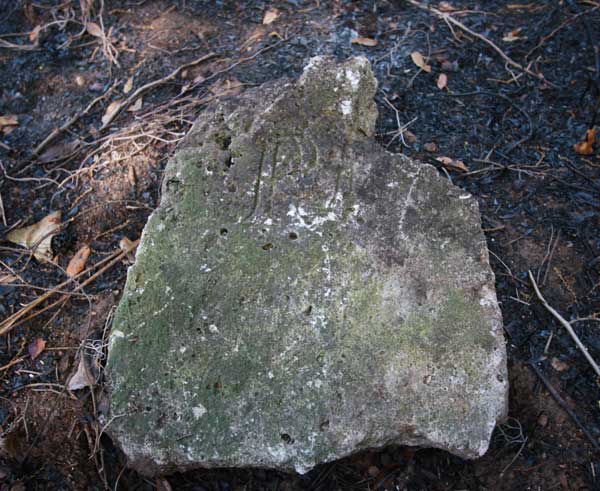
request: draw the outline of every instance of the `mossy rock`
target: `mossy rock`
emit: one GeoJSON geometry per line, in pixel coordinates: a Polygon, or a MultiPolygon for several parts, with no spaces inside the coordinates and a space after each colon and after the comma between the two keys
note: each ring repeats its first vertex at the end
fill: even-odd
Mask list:
{"type": "Polygon", "coordinates": [[[442,448],[463,457],[478,457],[486,451],[492,430],[507,411],[506,356],[500,315],[476,200],[437,174],[433,167],[385,151],[374,142],[376,81],[365,58],[353,58],[339,64],[328,58],[314,58],[298,81],[281,80],[219,102],[206,109],[166,168],[161,205],[149,219],[114,320],[106,371],[111,398],[111,421],[108,430],[135,468],[148,475],[200,467],[267,467],[304,472],[316,465],[365,449],[394,443],[442,448]]]}

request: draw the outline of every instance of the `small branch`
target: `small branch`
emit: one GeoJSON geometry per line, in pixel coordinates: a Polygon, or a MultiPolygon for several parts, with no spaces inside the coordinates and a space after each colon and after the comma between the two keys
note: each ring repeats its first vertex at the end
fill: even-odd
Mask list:
{"type": "Polygon", "coordinates": [[[503,60],[509,65],[525,73],[530,76],[539,80],[556,89],[556,86],[545,79],[543,74],[533,72],[528,68],[522,65],[511,58],[500,48],[492,41],[484,36],[472,30],[449,14],[441,11],[433,7],[424,4],[415,0],[408,0],[409,3],[420,9],[424,10],[433,14],[447,23],[452,24],[474,37],[485,43],[498,53],[503,60]]]}
{"type": "Polygon", "coordinates": [[[591,356],[572,327],[570,323],[561,316],[555,309],[550,306],[542,295],[534,278],[530,270],[528,274],[533,287],[537,296],[547,310],[562,324],[573,339],[578,347],[582,352],[598,376],[600,377],[600,368],[591,356]]]}
{"type": "Polygon", "coordinates": [[[212,52],[191,62],[184,64],[180,66],[168,75],[160,79],[155,80],[140,87],[135,91],[126,99],[118,105],[112,113],[106,119],[100,128],[102,130],[109,126],[120,112],[124,109],[129,106],[143,94],[149,90],[166,83],[177,77],[181,71],[192,66],[196,65],[216,56],[216,52],[212,52]]]}
{"type": "MultiPolygon", "coordinates": [[[[5,334],[12,330],[22,318],[36,307],[48,299],[59,290],[76,280],[102,264],[106,264],[84,281],[76,286],[71,293],[76,293],[89,284],[125,257],[137,247],[139,241],[135,240],[130,247],[120,252],[116,252],[87,269],[76,276],[61,283],[53,289],[38,297],[20,310],[3,321],[0,325],[0,336],[5,334]]],[[[28,320],[48,309],[45,308],[27,317],[28,320]]],[[[66,299],[69,295],[67,295],[52,304],[53,307],[66,299]]]]}
{"type": "Polygon", "coordinates": [[[586,428],[566,402],[550,383],[541,371],[534,360],[530,360],[529,364],[533,370],[556,401],[567,413],[588,439],[595,449],[600,451],[600,446],[592,434],[586,428]]]}
{"type": "Polygon", "coordinates": [[[89,105],[80,113],[76,114],[61,126],[53,129],[51,133],[33,150],[32,155],[33,157],[37,157],[43,150],[47,146],[53,141],[62,133],[72,126],[74,124],[82,117],[88,114],[91,109],[101,100],[108,96],[113,89],[113,86],[103,94],[91,101],[89,105]]]}
{"type": "Polygon", "coordinates": [[[23,45],[16,44],[0,39],[0,48],[19,50],[28,51],[34,51],[39,49],[38,45],[33,44],[23,45]]]}

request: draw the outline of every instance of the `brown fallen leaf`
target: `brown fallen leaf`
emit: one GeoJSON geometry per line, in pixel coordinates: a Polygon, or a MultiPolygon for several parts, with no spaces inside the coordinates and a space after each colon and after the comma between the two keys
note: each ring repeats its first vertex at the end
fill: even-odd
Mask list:
{"type": "Polygon", "coordinates": [[[557,358],[552,358],[551,363],[552,367],[557,371],[559,372],[563,372],[569,369],[569,365],[566,363],[562,361],[557,358]]]}
{"type": "Polygon", "coordinates": [[[91,253],[91,249],[88,245],[84,245],[86,246],[81,247],[71,259],[66,269],[67,276],[71,277],[75,276],[84,270],[87,261],[91,253]]]}
{"type": "Polygon", "coordinates": [[[137,112],[141,110],[143,105],[143,98],[141,97],[139,97],[131,106],[127,108],[127,111],[130,112],[137,112]]]}
{"type": "Polygon", "coordinates": [[[42,352],[45,348],[46,342],[44,339],[37,337],[28,345],[28,352],[32,360],[35,360],[42,352]]]}
{"type": "Polygon", "coordinates": [[[9,126],[15,126],[19,125],[18,118],[16,115],[8,115],[4,116],[0,116],[0,127],[9,126]]]}
{"type": "Polygon", "coordinates": [[[454,159],[444,156],[438,157],[435,159],[443,164],[442,165],[450,170],[454,170],[460,172],[468,172],[469,170],[465,163],[463,161],[454,159]]]}
{"type": "Polygon", "coordinates": [[[88,22],[86,25],[86,29],[88,33],[95,37],[102,38],[104,37],[104,33],[99,25],[93,22],[88,22]]]}
{"type": "Polygon", "coordinates": [[[264,15],[262,23],[265,25],[271,24],[273,22],[280,16],[280,11],[276,8],[270,8],[264,15]]]}
{"type": "Polygon", "coordinates": [[[82,354],[79,360],[78,367],[76,371],[71,377],[68,383],[67,388],[71,391],[81,389],[87,387],[92,387],[96,384],[96,380],[87,364],[85,360],[85,356],[82,354]]]}
{"type": "Polygon", "coordinates": [[[33,225],[13,230],[7,235],[7,239],[12,242],[20,245],[29,249],[34,248],[33,254],[36,259],[42,262],[52,262],[52,253],[51,244],[52,238],[59,230],[61,218],[61,211],[55,211],[33,225]]]}
{"type": "Polygon", "coordinates": [[[442,90],[445,88],[446,88],[448,82],[448,78],[446,74],[442,73],[440,73],[437,80],[437,85],[438,89],[442,90]]]}
{"type": "Polygon", "coordinates": [[[78,139],[75,139],[68,142],[64,143],[57,144],[50,147],[40,155],[36,160],[40,163],[47,163],[56,161],[67,157],[74,153],[78,149],[82,142],[78,139]]]}
{"type": "Polygon", "coordinates": [[[438,148],[435,142],[429,142],[424,144],[424,149],[429,152],[435,152],[439,149],[438,148]]]}
{"type": "Polygon", "coordinates": [[[39,35],[42,28],[42,25],[37,25],[33,30],[29,32],[28,37],[31,42],[35,44],[37,44],[39,39],[39,35]]]}
{"type": "Polygon", "coordinates": [[[541,413],[537,420],[537,424],[542,427],[546,427],[548,423],[549,419],[548,415],[544,413],[541,413]]]}
{"type": "Polygon", "coordinates": [[[409,130],[405,130],[403,133],[404,138],[405,142],[410,143],[414,143],[417,141],[417,137],[414,133],[409,130]]]}
{"type": "Polygon", "coordinates": [[[133,241],[126,237],[124,237],[119,243],[119,247],[123,252],[128,251],[127,258],[132,264],[135,260],[135,250],[139,243],[139,239],[134,241],[133,241]]]}
{"type": "Polygon", "coordinates": [[[438,3],[438,9],[442,12],[450,12],[458,10],[457,8],[453,6],[447,1],[442,1],[438,3]]]}
{"type": "Polygon", "coordinates": [[[594,153],[595,133],[595,128],[591,128],[586,131],[586,136],[584,141],[576,143],[574,146],[574,149],[577,154],[584,155],[590,155],[594,153]]]}
{"type": "Polygon", "coordinates": [[[243,85],[238,79],[232,78],[232,79],[220,81],[215,82],[209,89],[215,96],[226,96],[237,95],[241,92],[243,85]]]}
{"type": "Polygon", "coordinates": [[[410,54],[412,60],[414,64],[422,70],[428,73],[430,73],[432,69],[431,66],[426,63],[424,58],[422,54],[417,51],[415,51],[410,54]]]}
{"type": "Polygon", "coordinates": [[[365,37],[355,37],[357,38],[352,39],[351,43],[353,44],[357,44],[368,47],[374,47],[378,45],[378,41],[374,39],[365,37]]]}
{"type": "Polygon", "coordinates": [[[132,90],[133,86],[133,77],[129,77],[125,83],[123,87],[123,93],[126,94],[127,94],[132,90]]]}
{"type": "Polygon", "coordinates": [[[110,121],[115,112],[119,110],[121,105],[121,101],[117,100],[112,102],[111,102],[107,108],[101,120],[103,125],[106,125],[110,121]]]}
{"type": "Polygon", "coordinates": [[[172,491],[172,488],[169,482],[164,478],[157,478],[156,483],[156,491],[172,491]]]}
{"type": "Polygon", "coordinates": [[[250,50],[252,46],[261,40],[266,34],[266,30],[263,26],[259,26],[251,33],[243,44],[240,48],[241,51],[246,51],[250,50]]]}
{"type": "Polygon", "coordinates": [[[522,28],[517,28],[505,34],[503,38],[501,39],[505,42],[513,42],[521,39],[525,39],[525,37],[522,37],[518,35],[522,32],[522,28]]]}

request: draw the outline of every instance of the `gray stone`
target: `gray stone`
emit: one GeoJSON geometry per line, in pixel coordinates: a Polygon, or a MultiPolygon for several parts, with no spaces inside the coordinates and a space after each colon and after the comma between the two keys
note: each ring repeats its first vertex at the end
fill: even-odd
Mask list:
{"type": "Polygon", "coordinates": [[[362,449],[398,444],[437,447],[470,459],[485,453],[494,424],[507,412],[506,356],[499,311],[476,199],[438,175],[433,167],[385,151],[374,142],[376,81],[365,58],[354,58],[339,64],[328,58],[314,58],[298,81],[279,81],[215,103],[203,113],[165,171],[161,204],[148,221],[114,321],[106,370],[111,397],[110,433],[136,469],[146,474],[201,467],[268,467],[305,472],[316,464],[337,459],[362,449]]]}

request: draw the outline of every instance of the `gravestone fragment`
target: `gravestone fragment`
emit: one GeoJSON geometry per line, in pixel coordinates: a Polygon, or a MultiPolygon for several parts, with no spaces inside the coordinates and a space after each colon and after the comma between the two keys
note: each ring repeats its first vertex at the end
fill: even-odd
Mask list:
{"type": "Polygon", "coordinates": [[[377,110],[373,99],[377,84],[366,58],[353,58],[341,63],[322,57],[312,59],[298,81],[281,80],[214,103],[202,114],[165,170],[161,205],[149,218],[114,321],[106,370],[111,399],[110,433],[136,469],[148,475],[198,467],[268,467],[305,472],[314,466],[362,450],[394,443],[439,448],[470,459],[486,452],[492,430],[507,411],[506,357],[499,311],[476,199],[438,175],[435,168],[383,150],[373,139],[377,110]]]}

